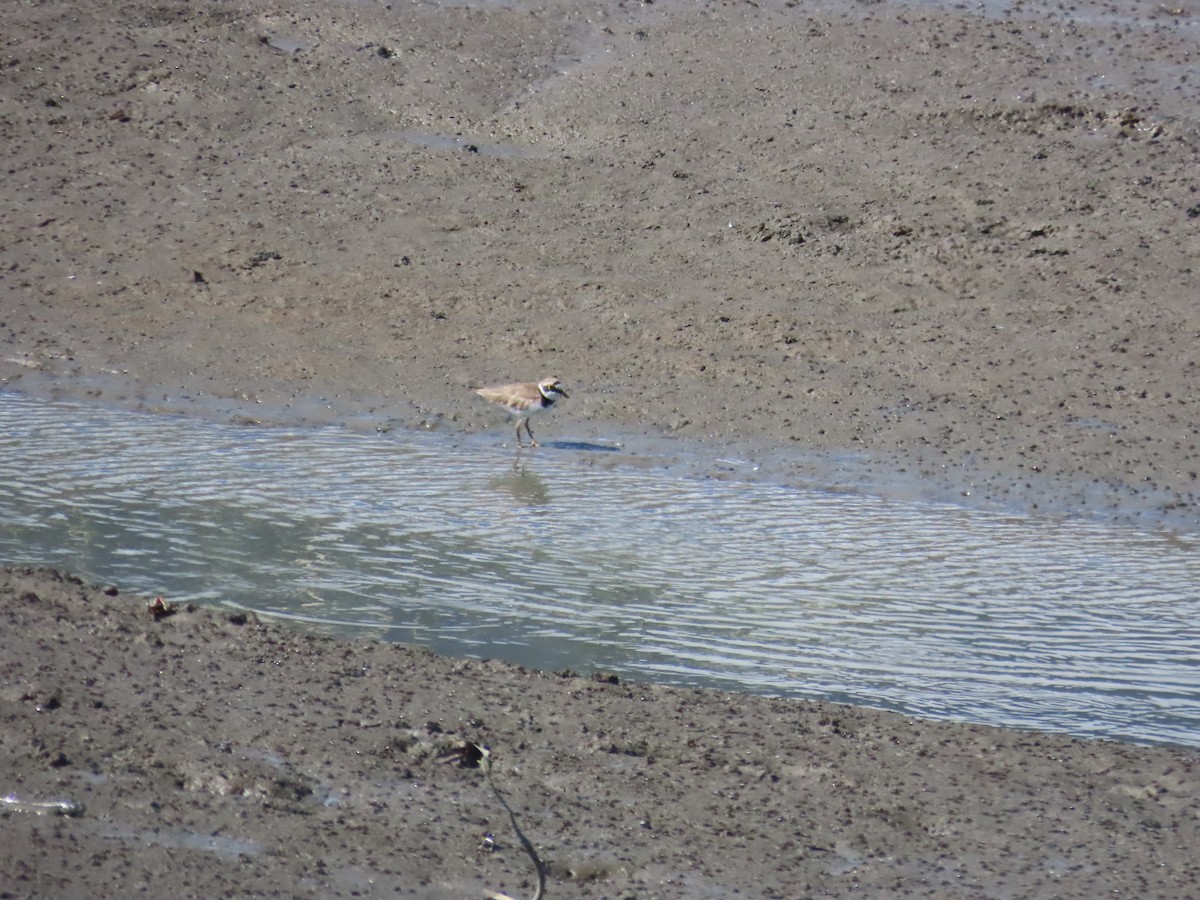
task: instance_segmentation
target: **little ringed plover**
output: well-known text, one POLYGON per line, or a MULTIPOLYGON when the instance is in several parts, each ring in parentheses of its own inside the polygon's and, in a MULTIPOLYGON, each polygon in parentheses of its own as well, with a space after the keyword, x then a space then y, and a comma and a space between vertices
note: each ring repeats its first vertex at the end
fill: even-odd
POLYGON ((523 424, 534 447, 539 446, 530 429, 529 419, 534 415, 550 409, 558 399, 569 397, 557 378, 549 377, 535 383, 517 383, 488 387, 474 388, 475 393, 507 410, 516 420, 516 438, 518 447, 523 446, 521 439, 521 428, 523 424))

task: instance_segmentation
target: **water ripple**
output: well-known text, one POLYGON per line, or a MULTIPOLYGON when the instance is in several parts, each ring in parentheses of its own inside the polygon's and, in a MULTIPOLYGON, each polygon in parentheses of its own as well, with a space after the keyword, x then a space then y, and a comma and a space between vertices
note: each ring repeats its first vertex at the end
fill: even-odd
POLYGON ((1195 538, 899 502, 587 464, 583 454, 548 448, 515 464, 506 450, 434 436, 374 437, 341 431, 250 428, 25 399, 0 392, 0 555, 14 562, 47 563, 173 599, 243 606, 339 633, 362 633, 427 645, 446 653, 501 657, 539 668, 610 669, 635 677, 861 703, 925 715, 1141 741, 1200 745, 1200 561, 1195 538))

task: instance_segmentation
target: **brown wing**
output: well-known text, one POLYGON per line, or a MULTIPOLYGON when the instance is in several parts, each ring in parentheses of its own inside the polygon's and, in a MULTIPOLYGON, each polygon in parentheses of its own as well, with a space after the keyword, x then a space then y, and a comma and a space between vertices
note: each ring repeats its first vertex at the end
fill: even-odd
POLYGON ((521 410, 527 410, 541 402, 542 396, 536 384, 519 383, 475 389, 475 393, 490 401, 521 410))

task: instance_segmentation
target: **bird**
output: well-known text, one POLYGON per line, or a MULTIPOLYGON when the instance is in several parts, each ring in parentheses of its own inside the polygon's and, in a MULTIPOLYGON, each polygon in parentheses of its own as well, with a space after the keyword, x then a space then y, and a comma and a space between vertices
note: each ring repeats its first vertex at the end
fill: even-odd
POLYGON ((547 377, 538 382, 516 383, 487 387, 472 388, 476 394, 500 406, 510 413, 516 419, 516 438, 518 447, 522 447, 521 428, 523 424, 533 447, 539 446, 530 429, 529 419, 534 415, 550 409, 560 397, 567 399, 568 395, 557 377, 547 377))

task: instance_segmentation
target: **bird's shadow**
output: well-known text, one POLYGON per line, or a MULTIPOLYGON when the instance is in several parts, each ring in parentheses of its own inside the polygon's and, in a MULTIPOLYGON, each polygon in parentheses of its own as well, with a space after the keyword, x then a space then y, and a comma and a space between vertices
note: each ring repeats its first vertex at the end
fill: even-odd
POLYGON ((555 449, 582 452, 619 452, 620 448, 616 446, 594 443, 586 441, 568 441, 541 441, 541 446, 555 449))

